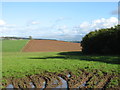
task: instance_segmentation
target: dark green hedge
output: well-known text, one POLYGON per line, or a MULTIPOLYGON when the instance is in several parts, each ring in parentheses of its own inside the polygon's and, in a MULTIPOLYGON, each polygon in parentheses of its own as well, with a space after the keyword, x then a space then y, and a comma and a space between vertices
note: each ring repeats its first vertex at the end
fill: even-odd
POLYGON ((82 47, 83 47, 82 51, 84 52, 82 53, 91 54, 120 54, 120 25, 117 25, 117 26, 109 28, 97 30, 93 31, 89 33, 85 36, 83 38, 81 42, 82 47))

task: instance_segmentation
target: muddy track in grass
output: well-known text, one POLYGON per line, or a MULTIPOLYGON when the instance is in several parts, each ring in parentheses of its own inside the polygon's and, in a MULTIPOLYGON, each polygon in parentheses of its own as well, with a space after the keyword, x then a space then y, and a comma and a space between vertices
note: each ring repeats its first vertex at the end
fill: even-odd
MULTIPOLYGON (((78 74, 77 76, 72 73, 68 71, 67 71, 60 73, 45 72, 44 74, 38 75, 40 74, 35 75, 27 76, 23 78, 3 78, 8 82, 2 83, 3 87, 8 88, 43 88, 41 89, 50 88, 69 88, 67 89, 76 88, 107 88, 107 87, 110 82, 115 76, 116 75, 111 75, 106 73, 98 74, 99 71, 95 70, 92 72, 87 72, 83 70, 80 70, 79 76, 78 74)), ((115 85, 115 88, 119 88, 119 85, 115 85)))

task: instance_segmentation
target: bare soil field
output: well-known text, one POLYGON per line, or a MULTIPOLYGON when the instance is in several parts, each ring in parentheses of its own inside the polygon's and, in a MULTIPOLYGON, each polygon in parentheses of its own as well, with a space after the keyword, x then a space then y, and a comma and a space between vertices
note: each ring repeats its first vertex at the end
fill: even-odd
POLYGON ((81 51, 82 48, 80 47, 80 43, 65 42, 64 41, 50 40, 30 40, 27 44, 22 50, 24 52, 57 52, 72 51, 81 51))

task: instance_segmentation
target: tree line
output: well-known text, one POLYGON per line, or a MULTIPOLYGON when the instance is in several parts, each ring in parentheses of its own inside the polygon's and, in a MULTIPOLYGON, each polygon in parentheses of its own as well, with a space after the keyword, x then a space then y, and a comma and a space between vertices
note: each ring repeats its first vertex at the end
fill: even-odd
POLYGON ((96 30, 91 32, 84 36, 81 42, 81 43, 83 50, 82 48, 83 53, 90 54, 120 54, 120 25, 119 25, 109 28, 96 30))

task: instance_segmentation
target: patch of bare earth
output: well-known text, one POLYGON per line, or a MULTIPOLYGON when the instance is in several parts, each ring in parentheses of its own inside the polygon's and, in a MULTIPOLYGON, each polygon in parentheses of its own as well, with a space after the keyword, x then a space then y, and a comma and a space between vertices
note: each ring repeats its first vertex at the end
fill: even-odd
MULTIPOLYGON (((23 77, 25 78, 3 78, 7 81, 6 83, 2 83, 2 84, 4 87, 8 87, 9 85, 13 85, 13 88, 44 88, 42 89, 49 88, 63 88, 62 85, 64 86, 64 85, 71 90, 71 89, 76 88, 107 88, 107 86, 110 82, 113 79, 114 75, 107 74, 99 75, 98 73, 99 71, 88 72, 84 70, 80 70, 81 73, 78 75, 77 76, 71 72, 67 71, 59 73, 45 72, 43 74, 39 74, 23 77), (63 82, 64 81, 66 82, 63 82)), ((115 89, 118 90, 118 88, 115 89)), ((117 87, 119 87, 118 85, 117 87)))
POLYGON ((55 52, 70 51, 81 51, 82 49, 80 43, 65 42, 64 41, 50 40, 30 40, 27 44, 23 49, 22 51, 25 52, 55 52))

